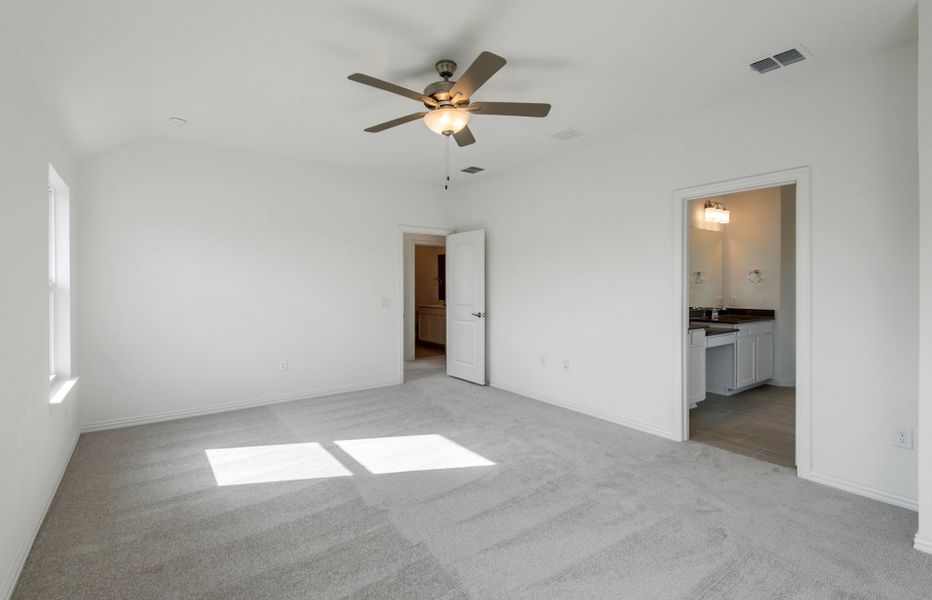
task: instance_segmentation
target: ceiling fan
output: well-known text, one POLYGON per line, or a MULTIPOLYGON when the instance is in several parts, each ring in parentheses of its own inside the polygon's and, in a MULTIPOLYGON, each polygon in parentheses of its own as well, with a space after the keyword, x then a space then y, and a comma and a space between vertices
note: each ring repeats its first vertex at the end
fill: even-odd
POLYGON ((472 96, 481 86, 506 64, 506 59, 484 50, 457 81, 450 81, 457 67, 454 61, 447 59, 439 60, 435 66, 442 80, 429 84, 422 93, 359 73, 352 74, 347 79, 400 95, 423 103, 428 110, 413 113, 365 129, 366 132, 375 133, 422 118, 429 129, 439 134, 453 137, 459 146, 468 146, 476 141, 467 124, 472 114, 535 117, 546 117, 551 109, 550 104, 540 103, 489 102, 471 102, 472 96))

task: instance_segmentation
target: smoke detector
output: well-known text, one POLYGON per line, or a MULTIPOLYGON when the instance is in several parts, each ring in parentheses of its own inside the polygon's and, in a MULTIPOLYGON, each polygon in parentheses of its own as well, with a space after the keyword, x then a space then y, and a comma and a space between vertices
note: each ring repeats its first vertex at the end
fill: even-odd
POLYGON ((179 128, 184 126, 188 122, 184 118, 177 116, 173 116, 168 119, 170 123, 174 125, 179 128))

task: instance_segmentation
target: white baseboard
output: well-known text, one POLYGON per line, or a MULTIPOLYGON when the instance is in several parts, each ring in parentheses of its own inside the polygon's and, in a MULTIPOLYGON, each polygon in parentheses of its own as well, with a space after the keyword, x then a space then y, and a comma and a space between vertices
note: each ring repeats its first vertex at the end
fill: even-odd
POLYGON ((806 473, 799 472, 800 477, 810 481, 852 493, 907 509, 918 511, 918 503, 916 499, 911 498, 869 486, 810 471, 806 473))
POLYGON ((796 383, 795 378, 779 379, 781 378, 773 378, 766 382, 770 385, 778 387, 795 387, 796 383))
POLYGON ((680 441, 672 433, 638 421, 586 407, 573 403, 564 401, 548 395, 528 390, 492 379, 489 386, 566 409, 620 425, 646 433, 675 441, 680 441))
POLYGON ((914 544, 914 549, 927 553, 932 554, 932 537, 923 535, 918 532, 915 537, 914 544))
POLYGON ((23 540, 14 562, 0 586, 0 599, 8 600, 12 595, 33 544, 59 486, 76 447, 80 434, 76 433, 70 447, 59 468, 58 476, 49 487, 43 500, 34 514, 27 534, 23 540))
POLYGON ((269 405, 342 393, 360 391, 401 384, 403 382, 397 378, 360 383, 280 396, 253 399, 208 407, 175 410, 138 416, 98 421, 82 425, 81 432, 92 432, 166 421, 269 405))

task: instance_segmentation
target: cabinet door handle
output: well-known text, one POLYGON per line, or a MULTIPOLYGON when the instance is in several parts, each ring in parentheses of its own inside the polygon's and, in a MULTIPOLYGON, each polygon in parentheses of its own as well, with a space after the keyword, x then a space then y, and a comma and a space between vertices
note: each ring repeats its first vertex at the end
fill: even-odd
POLYGON ((472 315, 478 318, 482 318, 485 317, 485 313, 481 312, 477 312, 475 313, 471 313, 472 315))

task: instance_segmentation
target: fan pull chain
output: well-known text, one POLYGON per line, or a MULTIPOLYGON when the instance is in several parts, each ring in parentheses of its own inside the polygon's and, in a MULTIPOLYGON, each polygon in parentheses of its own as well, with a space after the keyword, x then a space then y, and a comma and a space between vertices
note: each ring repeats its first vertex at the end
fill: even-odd
POLYGON ((444 182, 444 190, 449 190, 450 174, 450 153, 451 135, 445 135, 446 141, 445 149, 444 182))

